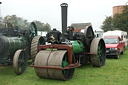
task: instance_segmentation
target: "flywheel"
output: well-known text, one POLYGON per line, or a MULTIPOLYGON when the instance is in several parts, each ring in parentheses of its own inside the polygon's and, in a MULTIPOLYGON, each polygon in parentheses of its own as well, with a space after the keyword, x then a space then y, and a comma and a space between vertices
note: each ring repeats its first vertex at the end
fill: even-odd
POLYGON ((28 41, 30 44, 32 40, 36 35, 37 37, 37 28, 35 23, 33 22, 31 23, 30 24, 30 25, 27 29, 27 35, 26 33, 28 41))

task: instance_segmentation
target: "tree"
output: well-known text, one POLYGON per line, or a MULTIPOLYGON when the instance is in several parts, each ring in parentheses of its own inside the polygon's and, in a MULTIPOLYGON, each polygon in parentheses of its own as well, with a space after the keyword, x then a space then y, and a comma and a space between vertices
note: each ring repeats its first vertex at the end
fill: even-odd
POLYGON ((113 26, 113 19, 110 15, 108 18, 107 16, 104 22, 103 20, 103 26, 102 24, 101 29, 103 29, 105 32, 109 30, 113 30, 114 29, 113 26))
POLYGON ((101 29, 105 30, 103 31, 114 30, 119 30, 126 31, 128 34, 128 6, 126 6, 128 5, 124 6, 124 9, 122 13, 120 14, 115 14, 112 18, 111 16, 107 17, 106 16, 105 22, 104 20, 102 27, 101 25, 101 29))
POLYGON ((3 20, 4 23, 10 22, 8 23, 14 24, 14 26, 17 26, 22 29, 26 29, 28 25, 28 24, 27 20, 25 20, 22 18, 15 16, 17 15, 13 15, 9 16, 10 15, 6 16, 5 16, 3 20))
POLYGON ((44 23, 43 23, 39 21, 35 21, 37 20, 34 21, 37 27, 37 30, 40 31, 45 31, 43 29, 44 23))
POLYGON ((128 32, 128 6, 125 6, 123 12, 120 14, 115 14, 113 18, 114 27, 120 29, 120 30, 128 32))
POLYGON ((121 23, 123 22, 122 17, 120 14, 115 14, 113 17, 113 23, 115 28, 119 30, 121 29, 123 24, 121 23))
MULTIPOLYGON (((3 20, 4 23, 8 23, 6 22, 13 24, 15 25, 13 26, 17 26, 21 29, 26 29, 29 25, 30 24, 27 20, 20 17, 18 17, 15 15, 10 15, 12 16, 9 15, 7 16, 5 16, 3 20)), ((37 20, 34 21, 37 27, 37 30, 40 31, 45 31, 49 32, 51 29, 50 24, 47 23, 45 24, 39 21, 35 21, 37 20)))
POLYGON ((4 26, 3 21, 3 17, 0 17, 0 28, 3 28, 4 26))
POLYGON ((45 24, 39 21, 35 21, 37 20, 34 21, 37 27, 37 30, 40 31, 45 31, 49 32, 51 29, 50 25, 47 23, 45 24))
POLYGON ((49 24, 47 23, 43 25, 45 26, 43 27, 45 31, 46 30, 48 32, 50 32, 51 28, 49 24))

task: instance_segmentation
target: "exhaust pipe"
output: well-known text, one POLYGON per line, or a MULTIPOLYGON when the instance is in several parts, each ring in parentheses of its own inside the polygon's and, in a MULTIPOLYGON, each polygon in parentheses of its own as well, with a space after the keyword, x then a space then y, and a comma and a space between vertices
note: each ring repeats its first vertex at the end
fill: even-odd
POLYGON ((61 12, 62 24, 62 34, 68 33, 66 32, 67 30, 67 10, 68 4, 67 3, 63 3, 59 6, 61 6, 61 12))

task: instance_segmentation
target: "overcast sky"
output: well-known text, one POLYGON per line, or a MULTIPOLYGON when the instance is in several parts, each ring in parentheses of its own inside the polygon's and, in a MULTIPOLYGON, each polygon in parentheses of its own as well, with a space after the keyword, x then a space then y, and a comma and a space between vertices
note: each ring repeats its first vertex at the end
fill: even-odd
POLYGON ((70 23, 86 23, 91 22, 94 29, 100 28, 102 24, 102 23, 106 17, 104 16, 112 16, 113 6, 124 5, 125 5, 128 0, 0 0, 1 3, 2 1, 1 9, 1 13, 2 17, 5 17, 7 15, 12 15, 14 14, 18 16, 28 20, 30 22, 34 20, 37 20, 45 23, 49 23, 53 29, 54 28, 60 29, 61 27, 61 9, 60 4, 64 2, 67 3, 68 3, 68 26, 72 24, 70 23))

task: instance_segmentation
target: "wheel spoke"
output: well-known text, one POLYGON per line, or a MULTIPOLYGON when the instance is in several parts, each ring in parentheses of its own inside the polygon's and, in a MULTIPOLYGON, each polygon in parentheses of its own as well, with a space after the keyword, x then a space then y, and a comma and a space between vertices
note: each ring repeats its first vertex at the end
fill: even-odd
POLYGON ((18 67, 22 66, 22 62, 19 62, 18 65, 18 67))
POLYGON ((23 63, 22 67, 21 65, 21 72, 24 72, 26 68, 26 63, 23 63))
POLYGON ((22 64, 22 54, 20 54, 18 60, 18 66, 19 68, 22 64))
MULTIPOLYGON (((63 62, 62 60, 62 66, 63 68, 68 65, 67 59, 65 55, 63 62)), ((63 70, 63 75, 67 74, 66 73, 66 70, 63 70)))

